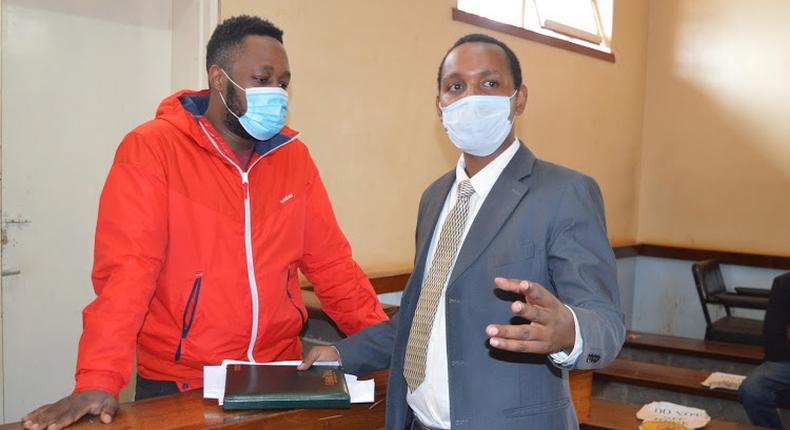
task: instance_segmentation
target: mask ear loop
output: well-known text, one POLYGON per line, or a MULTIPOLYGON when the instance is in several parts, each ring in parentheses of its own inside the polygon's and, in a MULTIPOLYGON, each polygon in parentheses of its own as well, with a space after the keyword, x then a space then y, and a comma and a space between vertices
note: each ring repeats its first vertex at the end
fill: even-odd
MULTIPOLYGON (((229 112, 236 118, 240 120, 240 116, 238 115, 230 109, 226 101, 222 92, 220 91, 219 93, 221 100, 228 111, 229 112)), ((230 82, 237 87, 246 93, 246 89, 245 89, 237 84, 231 77, 226 73, 224 69, 220 69, 230 82)))
POLYGON ((227 73, 224 69, 220 69, 230 82, 234 84, 235 86, 241 90, 246 92, 246 89, 237 84, 227 73))
MULTIPOLYGON (((513 126, 515 122, 515 118, 516 114, 515 109, 513 109, 512 117, 512 119, 510 114, 508 117, 508 119, 511 124, 511 128, 513 126)), ((518 93, 520 88, 517 88, 514 92, 514 93, 508 98, 512 100, 518 93)))

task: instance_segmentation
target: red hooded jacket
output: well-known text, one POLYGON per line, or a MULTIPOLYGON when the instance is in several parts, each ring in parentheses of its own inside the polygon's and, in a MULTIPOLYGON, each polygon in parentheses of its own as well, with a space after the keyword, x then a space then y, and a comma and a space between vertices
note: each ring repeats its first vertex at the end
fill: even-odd
POLYGON ((208 92, 181 91, 163 100, 154 119, 131 131, 120 144, 101 196, 95 242, 93 281, 97 298, 83 310, 83 332, 79 345, 75 392, 97 388, 116 395, 129 382, 136 345, 138 372, 143 378, 176 382, 181 391, 202 387, 203 365, 217 365, 224 359, 260 361, 299 359, 303 350, 298 336, 308 318, 299 287, 297 268, 311 280, 324 309, 347 335, 387 319, 368 280, 352 258, 350 246, 337 224, 326 190, 307 149, 294 131, 286 128, 270 140, 257 143, 247 171, 239 167, 231 150, 202 116, 208 105, 208 92))

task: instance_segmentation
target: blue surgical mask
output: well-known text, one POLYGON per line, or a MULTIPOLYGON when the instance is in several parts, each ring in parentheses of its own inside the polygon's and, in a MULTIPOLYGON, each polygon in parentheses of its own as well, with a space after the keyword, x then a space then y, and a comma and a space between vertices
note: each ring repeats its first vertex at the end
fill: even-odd
POLYGON ((282 87, 263 87, 243 88, 233 81, 223 69, 223 72, 230 82, 245 93, 247 109, 243 115, 239 116, 229 108, 221 91, 220 96, 227 110, 238 119, 244 130, 257 140, 267 140, 278 134, 284 126, 288 108, 288 94, 282 87))
POLYGON ((510 96, 473 95, 462 98, 445 107, 441 107, 443 125, 450 139, 456 147, 468 154, 482 157, 492 154, 501 145, 512 129, 513 123, 511 116, 511 100, 516 95, 517 91, 510 96))

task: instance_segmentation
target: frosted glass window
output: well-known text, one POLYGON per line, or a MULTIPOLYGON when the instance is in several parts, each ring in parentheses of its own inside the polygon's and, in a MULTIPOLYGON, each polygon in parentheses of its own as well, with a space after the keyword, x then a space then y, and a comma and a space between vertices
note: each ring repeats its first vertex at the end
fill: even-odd
POLYGON ((523 27, 523 14, 524 0, 458 0, 458 9, 496 21, 516 26, 523 27))
POLYGON ((536 9, 542 27, 570 36, 598 44, 602 42, 594 0, 535 0, 536 9))

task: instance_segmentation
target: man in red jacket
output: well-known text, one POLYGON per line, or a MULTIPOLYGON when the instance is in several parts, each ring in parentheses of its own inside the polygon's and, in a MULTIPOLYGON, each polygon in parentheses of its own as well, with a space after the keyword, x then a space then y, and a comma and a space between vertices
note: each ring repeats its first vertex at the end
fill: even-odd
POLYGON ((302 358, 299 336, 308 315, 299 292, 298 269, 310 279, 325 310, 347 335, 386 319, 369 281, 352 258, 350 246, 338 226, 322 181, 305 145, 298 139, 299 133, 284 126, 291 73, 279 28, 257 17, 241 16, 226 20, 217 27, 207 46, 209 91, 181 91, 162 101, 155 118, 127 134, 118 150, 101 196, 96 234, 93 280, 97 298, 84 309, 74 393, 51 405, 41 407, 22 418, 24 428, 57 430, 88 414, 99 415, 103 423, 110 422, 116 412, 118 391, 127 384, 137 352, 137 399, 201 388, 203 365, 215 365, 227 358, 262 362, 302 358))

